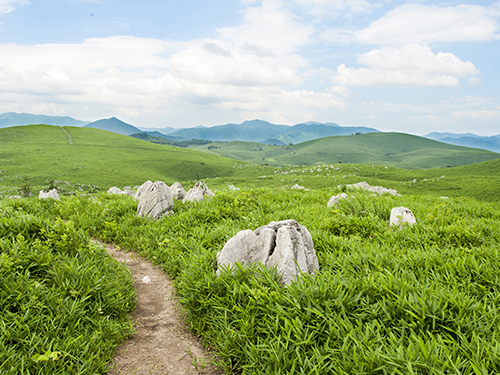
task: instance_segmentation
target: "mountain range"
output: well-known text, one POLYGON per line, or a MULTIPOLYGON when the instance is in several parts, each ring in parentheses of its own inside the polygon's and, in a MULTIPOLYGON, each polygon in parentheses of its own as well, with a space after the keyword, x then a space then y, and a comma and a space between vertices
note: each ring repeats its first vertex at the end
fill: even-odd
POLYGON ((0 128, 14 126, 36 124, 42 124, 62 126, 84 126, 89 122, 74 119, 74 118, 66 116, 55 116, 37 115, 25 113, 20 113, 9 112, 0 114, 0 128))
POLYGON ((456 145, 483 149, 492 151, 496 152, 500 152, 500 135, 490 136, 481 136, 470 133, 461 134, 451 133, 442 133, 434 132, 429 134, 424 136, 424 137, 435 140, 445 143, 456 145))

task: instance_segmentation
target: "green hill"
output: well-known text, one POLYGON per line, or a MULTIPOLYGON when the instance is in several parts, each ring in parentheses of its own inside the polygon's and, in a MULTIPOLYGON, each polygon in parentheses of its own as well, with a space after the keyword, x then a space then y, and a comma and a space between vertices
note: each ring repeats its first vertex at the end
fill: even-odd
POLYGON ((63 127, 65 128, 43 125, 32 125, 0 129, 0 191, 29 183, 36 189, 41 186, 47 186, 47 180, 62 180, 73 184, 96 185, 105 188, 115 185, 122 187, 126 185, 132 186, 140 184, 149 179, 153 181, 159 179, 168 183, 220 176, 229 176, 239 169, 232 167, 241 164, 236 161, 204 153, 171 146, 159 145, 126 136, 91 128, 63 127), (70 144, 68 134, 71 138, 72 144, 70 144))
POLYGON ((283 146, 273 146, 254 143, 240 142, 231 142, 227 143, 217 142, 205 145, 189 146, 194 149, 253 163, 276 165, 311 165, 325 163, 367 163, 413 169, 446 167, 470 164, 499 158, 500 154, 489 151, 447 144, 416 136, 400 133, 370 133, 360 135, 327 137, 293 145, 283 146))

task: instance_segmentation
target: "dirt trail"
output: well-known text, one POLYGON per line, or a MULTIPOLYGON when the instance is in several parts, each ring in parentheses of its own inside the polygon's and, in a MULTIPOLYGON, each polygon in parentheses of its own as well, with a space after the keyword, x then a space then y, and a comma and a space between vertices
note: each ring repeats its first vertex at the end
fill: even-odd
POLYGON ((137 292, 137 305, 132 317, 135 323, 136 333, 118 347, 113 361, 110 365, 111 370, 108 374, 117 375, 133 374, 138 375, 150 375, 159 374, 185 375, 203 374, 209 375, 222 374, 209 361, 211 356, 199 342, 198 338, 192 335, 180 317, 174 288, 168 276, 157 266, 133 252, 118 251, 113 245, 107 244, 106 249, 110 255, 129 268, 133 276, 135 288, 137 292), (148 283, 143 281, 146 275, 152 280, 148 283))
POLYGON ((68 137, 69 143, 71 145, 73 144, 72 141, 70 134, 66 131, 62 125, 61 128, 64 132, 65 132, 68 137))

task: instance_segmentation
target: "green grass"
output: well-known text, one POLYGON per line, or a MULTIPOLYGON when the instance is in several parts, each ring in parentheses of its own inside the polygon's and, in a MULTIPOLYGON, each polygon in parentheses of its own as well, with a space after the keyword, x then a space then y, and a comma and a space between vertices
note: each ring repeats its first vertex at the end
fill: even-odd
POLYGON ((27 199, 3 201, 0 210, 0 374, 88 374, 105 373, 115 347, 126 337, 132 333, 132 326, 126 315, 135 307, 135 294, 130 273, 125 267, 112 260, 105 250, 92 243, 83 229, 76 227, 71 220, 62 221, 55 213, 64 203, 48 200, 27 199))
POLYGON ((429 196, 376 196, 363 192, 350 192, 354 197, 331 209, 326 208, 327 199, 340 190, 324 189, 309 192, 267 188, 235 191, 220 191, 210 201, 199 203, 175 203, 175 214, 155 222, 135 216, 136 204, 131 197, 101 195, 96 200, 80 197, 65 198, 57 213, 89 233, 141 253, 160 265, 173 278, 192 329, 219 353, 223 367, 229 373, 264 374, 487 374, 500 372, 500 277, 500 212, 497 206, 466 198, 446 199, 429 196), (321 270, 315 277, 303 276, 300 281, 286 288, 281 288, 273 271, 255 269, 216 277, 215 257, 227 240, 241 230, 254 229, 270 222, 293 218, 311 231, 321 270), (397 205, 410 208, 416 216, 417 225, 403 230, 390 229, 388 225, 390 210, 397 205))
POLYGON ((489 151, 451 145, 416 136, 399 133, 372 133, 360 135, 327 137, 294 145, 282 146, 272 146, 248 142, 215 142, 211 144, 190 146, 190 148, 247 162, 259 164, 267 164, 275 166, 312 165, 324 163, 328 164, 341 162, 346 163, 366 163, 410 169, 427 168, 435 168, 470 164, 499 158, 500 154, 489 151))
POLYGON ((113 133, 91 128, 63 127, 71 136, 73 144, 69 144, 68 137, 60 127, 39 125, 0 129, 0 163, 2 172, 0 176, 3 180, 0 184, 9 187, 20 186, 29 182, 36 189, 47 186, 49 181, 54 180, 68 182, 75 188, 83 186, 86 191, 89 185, 96 185, 106 189, 112 186, 140 185, 147 180, 162 180, 170 184, 176 181, 192 180, 221 175, 230 176, 236 170, 231 167, 242 163, 208 154, 170 146, 158 145, 113 133))

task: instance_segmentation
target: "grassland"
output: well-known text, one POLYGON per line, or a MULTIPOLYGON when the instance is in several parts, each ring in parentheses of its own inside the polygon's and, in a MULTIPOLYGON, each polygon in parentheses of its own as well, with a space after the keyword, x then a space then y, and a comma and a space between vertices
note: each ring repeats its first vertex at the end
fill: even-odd
POLYGON ((256 164, 266 164, 274 166, 310 165, 339 163, 374 164, 409 169, 449 167, 475 163, 499 158, 500 154, 489 151, 446 144, 420 137, 401 133, 371 133, 359 135, 327 137, 293 145, 283 146, 273 146, 247 142, 215 142, 205 145, 194 145, 189 148, 256 164))
POLYGON ((28 182, 35 188, 46 186, 50 180, 66 181, 73 185, 84 185, 85 189, 90 185, 109 187, 113 185, 121 186, 142 184, 147 179, 162 180, 170 184, 178 180, 183 181, 223 175, 229 176, 235 172, 232 166, 242 163, 200 152, 162 145, 158 145, 113 133, 91 128, 64 127, 71 137, 72 145, 61 127, 39 125, 0 129, 0 176, 4 186, 19 186, 28 182))
MULTIPOLYGON (((255 374, 491 374, 500 372, 500 277, 500 213, 498 206, 467 198, 445 199, 426 195, 376 196, 360 191, 350 191, 351 198, 332 208, 325 207, 329 197, 341 190, 334 188, 299 191, 282 187, 218 191, 211 200, 199 203, 175 203, 175 215, 167 216, 156 222, 135 216, 137 204, 131 197, 101 194, 94 197, 68 196, 57 202, 40 202, 33 198, 17 201, 5 200, 0 203, 2 210, 18 215, 36 215, 59 221, 49 232, 65 233, 77 227, 86 233, 137 251, 159 264, 174 280, 191 328, 219 353, 225 373, 255 374), (311 232, 321 271, 314 277, 305 276, 287 288, 280 287, 279 278, 272 270, 255 269, 217 277, 215 257, 226 241, 242 229, 255 229, 270 222, 294 218, 311 232), (390 209, 396 206, 406 206, 414 212, 418 224, 401 230, 388 228, 390 209)), ((21 361, 47 375, 63 359, 81 363, 83 359, 43 331, 35 331, 22 352, 17 341, 1 336, 3 352, 19 355, 14 363, 7 354, 0 359, 11 366, 21 361), (47 351, 60 353, 56 361, 36 362, 32 355, 47 351)), ((24 311, 12 308, 22 284, 13 286, 5 307, 14 319, 23 321, 24 311)), ((31 267, 27 273, 22 266, 28 286, 42 281, 45 287, 51 284, 39 268, 31 267)), ((51 250, 75 238, 53 234, 40 240, 51 250)), ((93 291, 98 279, 64 273, 66 278, 93 291)), ((1 257, 9 259, 18 253, 16 243, 2 237, 1 257)), ((41 249, 35 258, 25 251, 19 253, 14 264, 28 265, 46 252, 41 249)), ((65 285, 66 300, 71 300, 73 287, 62 277, 59 284, 65 285)), ((10 337, 21 337, 23 331, 12 323, 10 337)), ((25 228, 34 228, 21 223, 3 228, 25 228)), ((30 238, 37 239, 41 234, 36 226, 30 238)), ((94 355, 94 361, 102 361, 106 354, 94 355)), ((70 246, 62 246, 60 253, 70 253, 70 246)), ((60 319, 70 319, 63 310, 60 319)), ((61 333, 62 342, 72 342, 61 333)))

